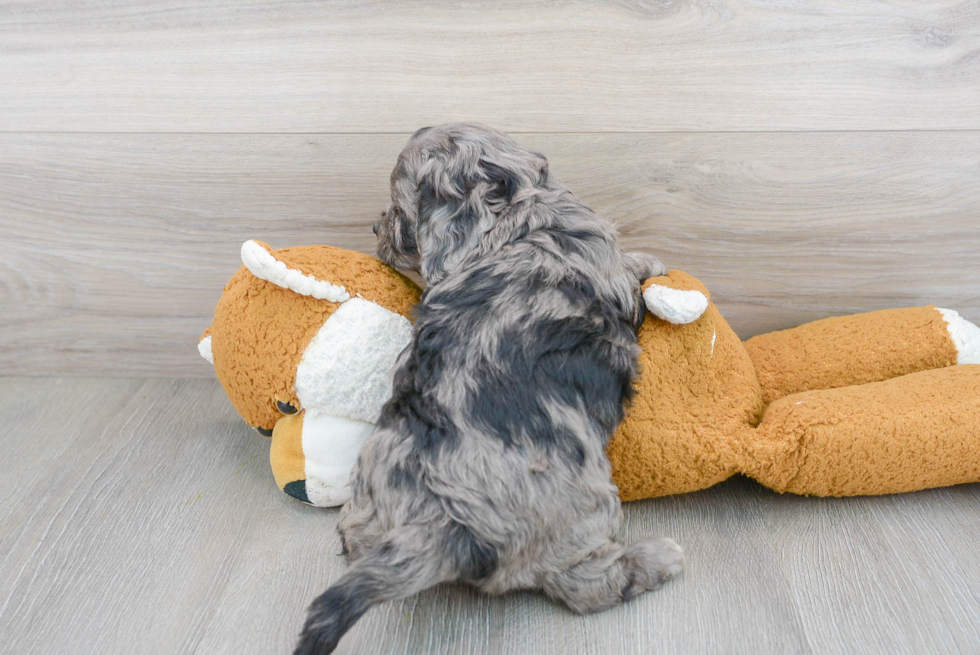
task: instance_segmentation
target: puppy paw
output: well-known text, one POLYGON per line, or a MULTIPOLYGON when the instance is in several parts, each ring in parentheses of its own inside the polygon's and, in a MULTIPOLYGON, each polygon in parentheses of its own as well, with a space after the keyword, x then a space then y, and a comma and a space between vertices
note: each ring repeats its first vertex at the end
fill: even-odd
POLYGON ((647 253, 639 252, 630 252, 625 254, 625 259, 627 264, 640 283, 645 281, 650 278, 664 275, 667 273, 667 269, 658 258, 647 253))
POLYGON ((684 553, 678 544, 667 538, 655 538, 639 541, 629 546, 623 557, 625 561, 630 579, 630 585, 624 592, 624 601, 642 592, 659 588, 664 582, 682 572, 685 560, 684 553))

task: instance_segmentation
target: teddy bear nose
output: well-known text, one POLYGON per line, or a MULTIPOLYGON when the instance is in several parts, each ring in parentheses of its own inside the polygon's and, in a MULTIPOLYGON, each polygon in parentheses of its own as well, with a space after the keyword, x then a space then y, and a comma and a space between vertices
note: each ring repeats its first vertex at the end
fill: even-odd
POLYGON ((377 236, 380 228, 380 220, 376 222, 375 222, 372 229, 373 229, 373 233, 377 236))

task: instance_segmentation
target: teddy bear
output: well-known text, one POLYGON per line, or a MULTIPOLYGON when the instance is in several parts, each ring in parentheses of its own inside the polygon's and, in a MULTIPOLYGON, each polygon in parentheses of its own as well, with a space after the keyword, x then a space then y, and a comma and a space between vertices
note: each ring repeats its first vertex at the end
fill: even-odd
POLYGON ((242 266, 225 286, 211 324, 199 342, 199 353, 212 364, 227 395, 244 420, 265 436, 271 436, 270 460, 277 485, 292 497, 317 506, 337 506, 347 501, 350 495, 349 477, 361 447, 391 392, 390 374, 398 354, 409 342, 412 327, 407 317, 422 291, 411 280, 367 255, 322 245, 272 250, 267 244, 250 239, 241 248, 242 266))
MULTIPOLYGON (((830 318, 741 341, 720 314, 702 283, 679 270, 646 281, 641 289, 648 312, 638 332, 641 370, 633 400, 607 448, 613 477, 625 501, 700 490, 742 473, 777 491, 824 497, 892 493, 980 480, 980 329, 953 311, 926 306, 830 318)), ((226 286, 212 323, 198 344, 236 408, 249 424, 271 437, 270 460, 277 485, 290 496, 316 506, 337 506, 349 499, 349 477, 359 451, 391 390, 391 371, 411 336, 410 311, 422 292, 411 280, 367 255, 322 245, 274 250, 261 242, 249 241, 242 246, 242 266, 226 286)))

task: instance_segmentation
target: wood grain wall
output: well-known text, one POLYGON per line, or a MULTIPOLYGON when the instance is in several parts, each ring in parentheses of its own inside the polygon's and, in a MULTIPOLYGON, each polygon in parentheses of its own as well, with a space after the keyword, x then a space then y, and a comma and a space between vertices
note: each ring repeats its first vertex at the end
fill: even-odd
POLYGON ((770 0, 551 2, 289 2, 166 0, 0 2, 0 374, 212 375, 194 348, 226 280, 238 266, 238 246, 250 237, 281 246, 320 242, 371 252, 370 225, 387 199, 387 175, 401 145, 418 126, 470 118, 495 125, 550 156, 553 172, 600 212, 618 221, 628 247, 648 250, 702 278, 742 337, 833 314, 933 302, 980 321, 980 3, 973 1, 770 0))

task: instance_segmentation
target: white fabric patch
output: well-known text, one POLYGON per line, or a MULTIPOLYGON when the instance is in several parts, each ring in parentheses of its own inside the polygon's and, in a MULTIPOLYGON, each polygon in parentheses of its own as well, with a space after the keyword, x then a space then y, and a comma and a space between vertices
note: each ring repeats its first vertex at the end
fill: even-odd
POLYGON ((321 507, 341 506, 351 498, 351 475, 363 443, 374 429, 374 425, 368 422, 348 419, 307 411, 303 418, 302 445, 305 460, 306 494, 311 504, 321 507))
POLYGON ((212 349, 212 337, 209 335, 200 340, 198 346, 199 354, 212 365, 214 364, 212 349))
POLYGON ((308 345, 297 368, 296 383, 297 395, 303 409, 374 423, 379 417, 381 408, 391 395, 391 373, 398 356, 410 341, 412 328, 407 318, 362 298, 353 298, 340 306, 327 320, 308 345))
POLYGON ((958 352, 957 364, 980 364, 980 327, 961 317, 957 311, 938 308, 947 324, 948 330, 958 352))
POLYGON ((244 265, 257 277, 302 295, 337 303, 345 301, 351 297, 344 287, 320 280, 311 275, 306 275, 297 270, 288 268, 284 262, 278 260, 264 248, 252 239, 243 243, 241 250, 241 258, 244 265))
POLYGON ((708 307, 708 299, 701 291, 691 290, 679 290, 660 285, 651 285, 643 294, 644 301, 648 310, 660 319, 678 325, 691 323, 701 317, 708 307))

